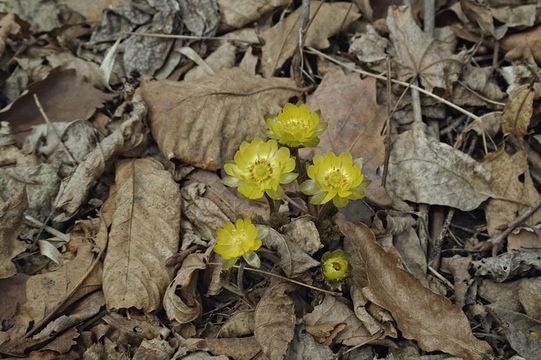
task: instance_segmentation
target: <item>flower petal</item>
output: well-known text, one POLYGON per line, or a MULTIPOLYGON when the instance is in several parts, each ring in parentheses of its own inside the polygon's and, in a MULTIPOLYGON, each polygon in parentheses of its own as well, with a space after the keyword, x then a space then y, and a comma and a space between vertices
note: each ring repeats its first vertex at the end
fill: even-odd
POLYGON ((324 204, 323 200, 327 194, 326 192, 319 192, 312 196, 309 201, 312 204, 320 205, 324 204))
POLYGON ((279 200, 283 198, 285 194, 283 190, 279 185, 276 189, 268 189, 265 191, 269 196, 270 198, 275 200, 279 200))
POLYGON ((235 177, 230 176, 226 176, 222 179, 222 183, 230 187, 238 187, 242 182, 241 180, 235 177))
POLYGON ((321 188, 318 186, 314 180, 305 180, 299 187, 300 191, 303 193, 307 195, 314 195, 319 192, 321 192, 321 188))
POLYGON ((260 187, 252 183, 243 182, 237 189, 240 193, 249 199, 256 200, 254 199, 259 199, 263 196, 263 192, 260 187))
POLYGON ((333 203, 337 208, 341 208, 345 207, 348 203, 349 202, 348 198, 344 198, 339 196, 337 196, 333 198, 333 203))
POLYGON ((290 172, 281 175, 280 182, 282 184, 287 184, 295 180, 298 176, 298 175, 299 174, 290 172))

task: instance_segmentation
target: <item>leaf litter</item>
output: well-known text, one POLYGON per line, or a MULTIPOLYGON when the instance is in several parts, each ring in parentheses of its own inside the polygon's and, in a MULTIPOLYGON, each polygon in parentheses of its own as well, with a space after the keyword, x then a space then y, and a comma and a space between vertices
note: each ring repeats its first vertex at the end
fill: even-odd
MULTIPOLYGON (((19 0, 0 3, 0 87, 0 292, 0 356, 66 359, 392 359, 396 358, 535 359, 539 354, 541 327, 541 238, 539 70, 541 20, 536 2, 439 1, 436 14, 424 13, 418 5, 395 5, 396 1, 235 1, 121 0, 36 2, 19 0), (266 119, 277 117, 286 103, 305 103, 327 126, 316 147, 290 150, 299 178, 281 186, 286 194, 280 200, 247 198, 221 181, 238 148, 256 137, 266 138, 266 119), (329 205, 310 204, 300 184, 311 178, 305 169, 316 155, 349 152, 371 184, 363 190, 364 199, 350 199, 343 213, 358 220, 351 222, 329 205), (241 218, 251 220, 257 230, 255 254, 225 260, 213 251, 218 231, 241 218), (327 252, 343 249, 348 253, 345 282, 329 281, 321 271, 327 252)), ((260 176, 260 168, 249 168, 253 178, 260 176)))

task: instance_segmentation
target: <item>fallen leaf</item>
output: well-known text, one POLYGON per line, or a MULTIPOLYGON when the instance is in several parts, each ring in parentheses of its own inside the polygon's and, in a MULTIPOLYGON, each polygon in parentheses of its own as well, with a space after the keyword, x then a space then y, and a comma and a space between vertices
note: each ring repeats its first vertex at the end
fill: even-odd
POLYGON ((71 348, 77 344, 76 340, 80 335, 78 330, 74 326, 68 330, 62 333, 51 342, 46 345, 41 351, 49 350, 54 352, 58 354, 64 354, 68 352, 71 348))
POLYGON ((52 2, 42 3, 38 3, 31 0, 16 0, 12 1, 5 1, 0 4, 0 13, 12 13, 31 24, 32 28, 31 30, 36 33, 48 32, 62 25, 61 16, 61 10, 57 4, 52 2))
POLYGON ((17 22, 16 16, 13 14, 5 14, 0 21, 0 56, 3 56, 6 46, 6 42, 10 36, 18 33, 21 29, 20 25, 17 22))
POLYGON ((188 347, 195 350, 201 350, 208 351, 215 355, 224 355, 233 359, 234 360, 250 360, 254 359, 263 360, 268 360, 267 356, 258 356, 261 352, 261 348, 254 335, 253 337, 231 338, 226 338, 186 339, 191 343, 188 347))
POLYGON ((329 347, 318 343, 313 336, 304 331, 299 327, 291 344, 287 355, 287 359, 292 360, 305 360, 309 359, 314 360, 331 360, 335 359, 335 355, 329 347))
POLYGON ((169 360, 175 351, 175 349, 164 339, 157 338, 149 340, 143 340, 141 344, 137 349, 132 359, 135 360, 169 360))
POLYGON ((178 3, 180 10, 179 14, 183 24, 191 33, 197 36, 213 36, 217 31, 220 24, 221 17, 219 13, 218 5, 215 0, 187 0, 178 3))
POLYGON ((423 32, 414 19, 410 7, 404 6, 391 6, 387 16, 387 24, 390 34, 390 38, 396 52, 394 60, 400 79, 405 81, 414 77, 419 76, 421 83, 426 90, 431 91, 435 88, 447 89, 449 84, 457 80, 461 69, 461 63, 464 57, 462 53, 455 55, 453 49, 451 49, 442 42, 423 32))
POLYGON ((541 335, 541 321, 538 321, 520 313, 489 306, 489 307, 496 315, 502 323, 501 326, 503 333, 509 342, 510 346, 520 355, 527 359, 534 359, 538 358, 541 351, 541 342, 539 339, 541 335))
POLYGON ((535 227, 521 226, 508 235, 507 240, 507 251, 520 250, 537 249, 541 249, 541 231, 535 227))
POLYGON ((38 97, 40 103, 51 122, 69 122, 77 120, 85 120, 91 117, 97 108, 102 107, 105 102, 112 99, 114 95, 105 93, 97 89, 77 75, 76 71, 72 69, 66 70, 55 69, 43 80, 29 85, 26 92, 12 103, 0 111, 0 121, 7 121, 10 125, 13 133, 19 144, 23 143, 24 138, 33 125, 41 124, 45 122, 34 100, 34 94, 38 97))
POLYGON ((304 320, 307 333, 311 334, 318 342, 327 345, 339 343, 349 346, 354 346, 367 343, 371 340, 375 340, 374 336, 367 331, 363 324, 355 315, 352 309, 342 300, 333 296, 325 295, 322 303, 316 306, 312 312, 304 316, 304 320))
POLYGON ((121 161, 117 166, 115 178, 115 207, 109 237, 109 242, 104 264, 103 289, 108 309, 115 309, 135 307, 149 312, 160 309, 163 295, 173 275, 173 269, 166 267, 165 263, 167 259, 175 254, 179 246, 180 214, 181 198, 178 186, 169 174, 158 161, 147 158, 143 159, 121 161))
POLYGON ((145 137, 143 131, 144 121, 147 109, 144 103, 136 97, 133 98, 132 111, 127 115, 127 119, 114 131, 100 142, 86 157, 77 167, 73 174, 70 177, 63 180, 59 191, 54 202, 55 209, 57 213, 55 221, 62 222, 71 218, 86 200, 89 191, 97 179, 101 176, 105 169, 106 163, 114 156, 132 149, 142 143, 145 137))
MULTIPOLYGON (((230 359, 226 356, 221 355, 217 356, 212 356, 210 355, 206 352, 198 351, 182 357, 182 360, 226 360, 230 359)), ((174 360, 179 359, 175 357, 171 359, 174 360)))
POLYGON ((371 68, 375 65, 371 63, 381 63, 385 61, 387 57, 386 50, 389 45, 389 40, 379 35, 372 25, 367 25, 366 32, 356 35, 352 40, 349 49, 349 53, 356 56, 359 61, 366 63, 368 63, 371 68))
POLYGON ((479 279, 478 294, 480 298, 484 299, 487 303, 496 307, 518 312, 523 311, 521 304, 517 295, 519 291, 521 280, 513 281, 509 281, 501 283, 488 279, 479 279))
POLYGON ((285 6, 289 4, 289 0, 259 0, 255 1, 251 0, 218 0, 218 3, 222 17, 222 25, 226 28, 241 28, 247 24, 257 20, 265 14, 270 12, 279 7, 285 6))
MULTIPOLYGON (((6 328, 12 326, 15 321, 15 316, 19 308, 26 300, 26 282, 29 277, 28 275, 20 273, 8 278, 0 279, 0 291, 5 295, 0 298, 0 321, 6 328)), ((0 339, 0 345, 4 342, 0 339)))
POLYGON ((206 254, 189 254, 183 262, 181 267, 174 279, 168 286, 163 299, 163 306, 166 312, 168 318, 182 324, 188 323, 194 320, 200 315, 202 307, 196 287, 197 286, 198 270, 202 270, 206 268, 205 260, 206 254))
POLYGON ((441 258, 441 270, 452 274, 455 294, 455 304, 462 309, 467 304, 466 301, 467 292, 474 281, 469 273, 469 269, 472 261, 471 257, 464 257, 457 255, 449 258, 441 258))
POLYGON ((504 134, 507 135, 512 134, 520 138, 524 137, 528 132, 528 128, 533 112, 533 101, 535 92, 528 85, 524 85, 515 89, 509 96, 509 100, 503 111, 502 118, 502 129, 504 134))
POLYGON ((519 53, 523 53, 527 51, 531 54, 537 62, 541 62, 541 42, 540 37, 541 31, 541 27, 539 25, 535 27, 522 32, 512 34, 505 37, 500 43, 501 48, 507 51, 506 58, 510 52, 519 53))
MULTIPOLYGON (((311 24, 305 35, 304 42, 304 46, 320 49, 326 48, 330 46, 329 38, 346 29, 354 21, 360 17, 357 7, 353 3, 340 2, 326 3, 318 1, 310 1, 310 18, 311 24)), ((295 50, 298 46, 299 38, 299 19, 303 10, 301 6, 299 8, 271 28, 263 32, 262 37, 265 42, 262 49, 261 71, 265 77, 270 78, 276 69, 280 68, 285 62, 289 58, 293 55, 295 50)))
POLYGON ((162 153, 169 159, 176 159, 197 167, 213 170, 221 167, 225 161, 232 159, 241 142, 261 135, 265 127, 264 117, 269 114, 277 113, 282 105, 291 97, 299 93, 299 89, 295 88, 293 80, 284 78, 276 78, 264 79, 258 76, 249 75, 239 68, 223 69, 214 75, 194 81, 146 81, 141 84, 140 90, 143 98, 149 107, 152 133, 162 153))
POLYGON ((518 295, 519 301, 523 309, 525 314, 537 320, 541 321, 541 277, 536 277, 532 278, 524 278, 519 281, 518 295))
MULTIPOLYGON (((483 160, 483 164, 492 174, 490 183, 491 191, 496 194, 504 196, 512 201, 497 199, 489 199, 486 206, 485 213, 487 224, 487 231, 490 237, 498 234, 501 230, 502 226, 505 227, 534 202, 540 196, 535 187, 529 171, 528 159, 526 153, 520 150, 510 156, 504 148, 495 152, 487 154, 483 160)), ((530 218, 525 221, 525 225, 534 225, 541 221, 541 211, 537 211, 530 218)))
POLYGON ((389 311, 392 315, 405 338, 416 340, 421 348, 426 351, 442 351, 453 355, 470 359, 483 359, 484 355, 492 351, 488 344, 475 338, 472 333, 468 320, 463 312, 446 298, 436 294, 423 286, 414 276, 398 267, 399 259, 391 253, 385 251, 377 244, 374 234, 363 224, 354 224, 347 221, 342 215, 338 214, 335 219, 337 224, 349 243, 353 245, 349 247, 356 250, 351 255, 360 259, 366 272, 367 285, 362 291, 368 300, 389 311))
POLYGON ((105 338, 103 343, 97 342, 89 346, 84 352, 83 357, 86 360, 110 359, 123 360, 130 360, 128 354, 116 348, 117 344, 107 338, 105 338))
POLYGON ((224 323, 220 329, 219 336, 225 338, 240 337, 252 334, 254 330, 254 311, 241 311, 235 313, 224 323))
POLYGON ((280 231, 305 252, 311 256, 322 248, 323 248, 318 230, 314 222, 304 217, 298 217, 300 218, 293 219, 287 224, 281 227, 280 231))
POLYGON ((59 3, 63 4, 82 15, 90 23, 95 23, 100 21, 102 14, 103 10, 111 7, 115 7, 128 4, 130 0, 101 0, 89 2, 76 0, 60 0, 59 3))
POLYGON ((384 158, 384 137, 381 133, 386 118, 383 108, 377 103, 376 94, 376 80, 372 78, 361 79, 356 73, 346 74, 341 70, 327 73, 318 88, 308 100, 308 104, 313 111, 321 111, 322 119, 328 123, 328 129, 320 137, 320 143, 317 148, 303 151, 303 156, 310 157, 315 153, 324 153, 328 151, 333 151, 337 154, 348 150, 354 157, 363 157, 363 170, 373 177, 378 166, 382 165, 384 158))
POLYGON ((498 282, 501 282, 523 276, 534 270, 541 271, 541 264, 540 260, 541 256, 541 250, 535 249, 536 250, 524 251, 514 251, 502 254, 495 257, 485 258, 471 262, 476 275, 490 278, 498 282))
POLYGON ((395 192, 401 199, 418 203, 449 206, 465 211, 473 210, 491 195, 489 186, 490 174, 484 167, 468 155, 452 148, 452 147, 433 138, 428 138, 425 132, 425 126, 421 124, 399 135, 394 144, 391 152, 389 165, 388 188, 395 192))
POLYGON ((293 277, 302 273, 315 266, 319 266, 319 262, 315 260, 307 254, 296 244, 283 235, 271 228, 269 228, 269 233, 266 237, 262 239, 264 245, 269 248, 277 252, 280 258, 280 263, 276 265, 281 267, 285 274, 289 277, 293 277))
POLYGON ((17 269, 11 259, 26 249, 24 243, 18 240, 18 235, 23 219, 24 213, 28 205, 26 193, 24 186, 19 186, 18 191, 3 203, 0 196, 0 224, 3 224, 0 228, 0 279, 11 277, 17 273, 17 269))
POLYGON ((263 351, 270 360, 278 360, 283 359, 294 336, 295 324, 296 320, 293 302, 287 293, 294 289, 290 283, 281 282, 271 283, 271 284, 265 292, 256 307, 254 317, 254 334, 263 351))

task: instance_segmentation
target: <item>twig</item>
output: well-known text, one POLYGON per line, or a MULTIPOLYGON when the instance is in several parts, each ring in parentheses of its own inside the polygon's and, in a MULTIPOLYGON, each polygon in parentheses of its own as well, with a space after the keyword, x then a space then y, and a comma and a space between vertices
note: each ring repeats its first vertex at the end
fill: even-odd
POLYGON ((392 91, 391 74, 392 76, 391 67, 391 63, 390 58, 388 55, 386 59, 387 71, 386 91, 387 95, 387 102, 386 106, 387 110, 386 129, 385 148, 385 154, 381 184, 385 189, 386 183, 392 143, 391 138, 391 120, 392 112, 391 107, 392 91))
POLYGON ((59 143, 63 150, 67 155, 70 160, 71 160, 73 164, 79 164, 79 162, 75 159, 71 153, 67 148, 63 142, 61 136, 57 133, 56 129, 52 123, 51 122, 44 110, 38 98, 37 94, 33 94, 33 96, 35 103, 39 110, 41 115, 45 121, 50 127, 52 132, 55 134, 58 139, 59 143))
POLYGON ((424 23, 424 33, 430 36, 433 37, 435 25, 435 0, 424 0, 424 17, 423 15, 424 23))
MULTIPOLYGON (((245 266, 244 270, 271 276, 291 283, 317 291, 335 296, 341 296, 343 293, 328 290, 320 288, 307 284, 270 272, 263 270, 245 266)), ((208 262, 207 265, 217 265, 217 263, 208 262)), ((231 267, 239 269, 240 265, 234 265, 231 267)))
POLYGON ((235 39, 230 38, 226 37, 208 36, 183 35, 165 34, 159 33, 137 32, 121 32, 118 34, 125 35, 133 35, 145 37, 152 37, 170 39, 177 39, 200 40, 211 40, 232 41, 241 42, 251 44, 260 44, 260 42, 255 42, 247 40, 235 39))
POLYGON ((534 213, 541 208, 541 197, 537 200, 527 209, 514 220, 510 223, 506 229, 500 233, 483 242, 476 245, 476 249, 481 251, 485 251, 492 248, 493 252, 493 256, 495 251, 499 246, 507 237, 511 232, 526 220, 534 213))
POLYGON ((284 200, 288 203, 302 212, 306 214, 310 214, 310 212, 307 207, 301 204, 296 202, 288 196, 286 195, 284 195, 284 200))
MULTIPOLYGON (((429 96, 446 105, 460 112, 465 115, 474 119, 480 120, 480 117, 453 103, 422 88, 418 86, 402 81, 394 79, 391 79, 391 82, 402 86, 410 88, 414 88, 425 95, 429 96)), ((387 80, 387 76, 377 74, 354 67, 348 64, 342 62, 316 49, 311 47, 307 47, 310 53, 320 56, 326 59, 351 71, 363 75, 385 81, 387 80)))
POLYGON ((445 284, 449 289, 454 290, 454 287, 452 283, 440 274, 440 273, 430 266, 427 267, 429 271, 430 272, 437 278, 445 284))
POLYGON ((429 253, 429 265, 435 269, 439 269, 440 265, 441 255, 441 249, 444 238, 447 232, 455 212, 455 210, 451 208, 447 214, 444 222, 442 226, 441 230, 438 235, 433 237, 432 246, 429 253))

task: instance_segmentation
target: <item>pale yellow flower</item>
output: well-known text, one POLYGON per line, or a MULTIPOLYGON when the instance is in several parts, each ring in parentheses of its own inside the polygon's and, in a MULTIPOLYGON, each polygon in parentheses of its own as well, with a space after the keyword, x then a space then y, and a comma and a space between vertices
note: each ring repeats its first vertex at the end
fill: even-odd
POLYGON ((332 200, 336 207, 342 207, 346 206, 349 200, 354 200, 364 198, 364 189, 367 183, 362 173, 361 168, 362 164, 358 161, 354 162, 350 153, 345 152, 337 156, 331 151, 323 156, 319 155, 315 155, 313 159, 313 165, 308 166, 307 170, 307 174, 310 179, 301 184, 300 189, 304 194, 311 196, 310 203, 315 204, 324 204, 332 200))
POLYGON ((336 250, 334 251, 325 253, 322 257, 322 261, 321 268, 324 279, 328 282, 336 282, 341 281, 346 278, 349 274, 349 254, 342 250, 336 250))
POLYGON ((224 270, 233 265, 241 256, 252 266, 259 267, 259 259, 255 251, 261 247, 262 243, 260 239, 262 234, 250 219, 246 219, 238 218, 234 225, 231 221, 224 222, 224 225, 216 231, 216 244, 213 250, 224 259, 224 270))
POLYGON ((262 198, 265 192, 273 199, 280 199, 284 196, 284 192, 280 184, 288 184, 297 178, 297 174, 292 172, 295 168, 295 159, 290 156, 290 152, 288 148, 284 147, 279 148, 276 141, 270 140, 265 142, 259 138, 255 138, 251 143, 243 142, 234 157, 234 161, 226 163, 224 167, 225 172, 229 175, 222 180, 227 186, 236 187, 241 194, 250 199, 257 199, 262 198))
POLYGON ((319 136, 324 132, 327 127, 326 123, 320 121, 319 113, 310 111, 306 104, 299 103, 296 105, 288 103, 276 117, 267 119, 267 136, 276 140, 282 144, 291 147, 314 147, 318 145, 319 141, 319 136))

